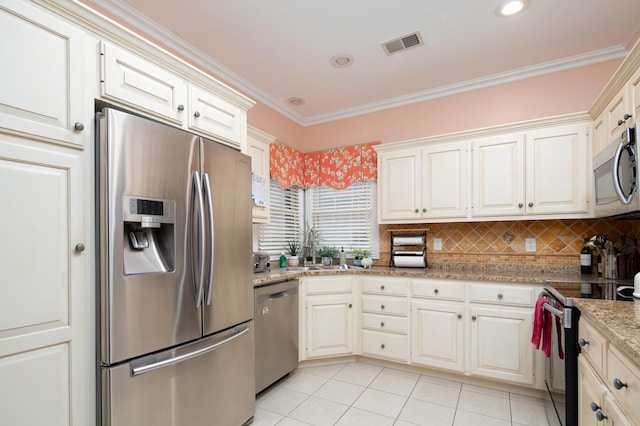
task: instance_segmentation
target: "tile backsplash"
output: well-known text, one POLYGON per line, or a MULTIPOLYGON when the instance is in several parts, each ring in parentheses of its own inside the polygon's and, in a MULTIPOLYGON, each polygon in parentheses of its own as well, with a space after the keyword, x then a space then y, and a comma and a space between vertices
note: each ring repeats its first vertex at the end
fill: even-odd
POLYGON ((428 229, 427 238, 427 256, 429 264, 464 263, 479 263, 558 266, 575 266, 579 271, 579 253, 583 245, 583 239, 598 234, 604 234, 615 243, 620 241, 622 234, 637 241, 640 236, 640 221, 607 219, 578 219, 574 220, 547 220, 445 223, 400 225, 380 225, 380 263, 388 264, 390 253, 390 231, 403 230, 408 232, 428 229), (536 252, 527 252, 525 248, 525 240, 533 237, 536 242, 536 252), (442 239, 442 250, 434 251, 434 238, 442 239))

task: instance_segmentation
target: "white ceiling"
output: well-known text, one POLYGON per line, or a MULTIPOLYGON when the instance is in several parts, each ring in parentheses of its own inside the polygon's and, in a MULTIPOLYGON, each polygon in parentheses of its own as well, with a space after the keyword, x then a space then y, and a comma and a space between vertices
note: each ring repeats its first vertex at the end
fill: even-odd
POLYGON ((574 67, 625 56, 640 35, 640 0, 533 0, 523 15, 499 19, 494 12, 501 0, 397 0, 393 1, 351 0, 208 0, 159 1, 155 0, 82 0, 95 4, 248 95, 303 125, 310 125, 574 67), (380 43, 414 31, 421 32, 425 44, 390 56, 385 55, 380 43), (353 57, 353 66, 338 69, 329 63, 335 54, 347 54, 353 57), (289 97, 303 97, 307 102, 299 107, 286 104, 289 97))

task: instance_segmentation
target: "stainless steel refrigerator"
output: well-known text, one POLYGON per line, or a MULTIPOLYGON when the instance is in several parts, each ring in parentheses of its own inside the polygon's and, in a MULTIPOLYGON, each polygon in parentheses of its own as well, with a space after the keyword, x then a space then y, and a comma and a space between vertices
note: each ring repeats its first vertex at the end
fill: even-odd
POLYGON ((249 157, 223 145, 162 124, 106 107, 97 117, 98 193, 97 197, 99 270, 100 373, 98 378, 99 418, 103 425, 162 426, 241 425, 252 420, 255 407, 251 215, 251 165, 249 157))

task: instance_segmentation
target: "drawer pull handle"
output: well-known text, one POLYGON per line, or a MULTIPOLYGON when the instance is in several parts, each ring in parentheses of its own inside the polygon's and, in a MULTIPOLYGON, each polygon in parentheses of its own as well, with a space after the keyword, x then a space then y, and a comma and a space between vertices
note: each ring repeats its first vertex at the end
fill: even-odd
POLYGON ((380 325, 382 328, 385 326, 384 322, 381 322, 380 325))
POLYGON ((457 316, 458 319, 462 319, 462 314, 458 313, 457 316))
POLYGON ((381 305, 381 310, 384 310, 385 309, 385 305, 381 305))
POLYGON ((627 383, 622 382, 620 379, 616 378, 613 381, 613 383, 614 387, 618 390, 628 387, 627 383))
POLYGON ((601 409, 601 408, 596 402, 592 402, 590 406, 592 411, 595 412, 601 409))
POLYGON ((383 342, 380 347, 382 348, 380 349, 384 349, 385 348, 385 344, 383 342))
POLYGON ((385 289, 384 285, 381 285, 380 287, 380 291, 381 289, 382 291, 385 289))
POLYGON ((600 411, 599 410, 596 414, 596 419, 597 417, 598 421, 602 421, 608 419, 608 416, 605 415, 600 411))
POLYGON ((434 289, 434 293, 436 296, 439 292, 439 291, 436 287, 436 289, 434 289))
POLYGON ((498 300, 502 300, 503 298, 503 294, 501 293, 500 292, 497 296, 498 300))
POLYGON ((589 341, 586 340, 582 338, 579 340, 579 344, 582 348, 583 347, 587 345, 589 345, 589 341))

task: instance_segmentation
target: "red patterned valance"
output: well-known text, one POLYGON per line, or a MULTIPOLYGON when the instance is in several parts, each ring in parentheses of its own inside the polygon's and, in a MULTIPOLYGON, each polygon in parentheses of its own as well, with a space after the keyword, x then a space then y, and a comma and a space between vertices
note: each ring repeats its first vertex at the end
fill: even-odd
POLYGON ((303 154, 290 147, 277 142, 270 145, 270 164, 271 178, 275 179, 281 187, 286 188, 295 185, 305 188, 312 186, 327 186, 339 190, 344 189, 356 182, 371 180, 377 180, 377 154, 373 148, 378 142, 303 154))

